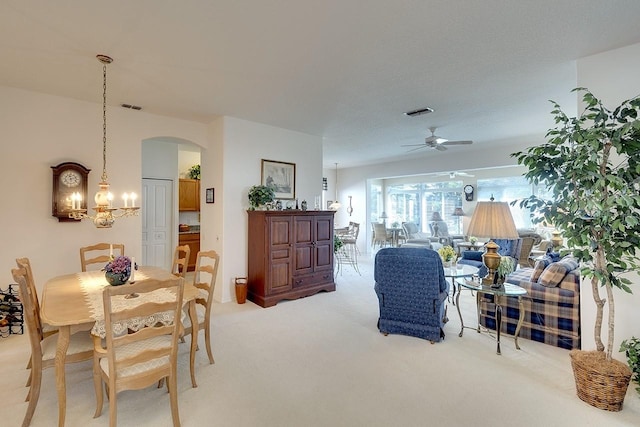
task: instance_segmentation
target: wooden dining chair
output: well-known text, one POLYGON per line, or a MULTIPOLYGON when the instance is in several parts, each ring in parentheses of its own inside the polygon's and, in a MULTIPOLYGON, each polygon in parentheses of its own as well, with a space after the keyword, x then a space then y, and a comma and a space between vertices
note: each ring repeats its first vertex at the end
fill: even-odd
MULTIPOLYGON (((41 386, 43 370, 55 365, 57 335, 50 335, 45 337, 39 320, 39 315, 33 302, 34 298, 31 292, 27 277, 27 271, 23 268, 11 270, 14 281, 18 284, 19 293, 23 307, 23 314, 29 337, 31 348, 31 369, 29 391, 26 400, 29 404, 21 427, 29 426, 38 402, 41 386)), ((71 363, 93 359, 93 343, 89 334, 83 333, 72 334, 66 357, 66 363, 71 363)))
POLYGON ((177 276, 184 278, 187 271, 190 254, 190 245, 183 245, 181 246, 177 246, 175 250, 172 264, 171 273, 177 276))
POLYGON ((119 244, 100 243, 80 248, 81 271, 86 272, 88 266, 95 264, 100 264, 101 268, 105 266, 110 260, 110 249, 114 250, 114 256, 120 255, 124 255, 124 244, 119 244))
MULTIPOLYGON (((18 269, 25 269, 25 278, 29 289, 29 293, 34 309, 37 314, 34 320, 38 323, 37 327, 41 329, 44 337, 57 333, 58 331, 57 327, 48 324, 42 320, 40 306, 34 277, 30 261, 27 257, 17 258, 16 262, 18 269)), ((30 357, 27 365, 27 369, 30 369, 32 364, 32 358, 30 357)), ((29 387, 32 379, 31 373, 25 386, 29 387)))
MULTIPOLYGON (((215 250, 198 252, 196 266, 194 273, 193 285, 200 290, 200 295, 196 300, 196 309, 198 320, 198 331, 205 329, 205 344, 210 364, 214 363, 211 347, 211 330, 210 322, 213 297, 216 281, 217 272, 219 264, 219 255, 215 250)), ((188 335, 192 335, 192 330, 190 318, 185 315, 184 324, 184 336, 188 335)), ((192 336, 191 340, 198 338, 192 336)))
POLYGON ((40 305, 31 264, 29 259, 25 257, 16 259, 17 268, 25 270, 25 277, 34 309, 37 314, 35 319, 38 324, 38 327, 42 329, 43 334, 45 337, 58 331, 57 327, 48 324, 41 319, 41 314, 40 305))
POLYGON ((180 426, 177 395, 177 345, 180 328, 180 316, 183 298, 184 278, 174 278, 163 281, 150 279, 123 286, 108 286, 103 292, 103 302, 106 336, 104 340, 99 337, 94 337, 94 358, 93 373, 97 407, 93 418, 101 416, 103 404, 103 382, 107 388, 109 403, 109 426, 117 426, 117 393, 124 390, 138 390, 165 379, 169 390, 171 411, 174 426, 180 426), (159 290, 169 291, 172 298, 156 299, 151 293, 159 290), (164 318, 162 322, 147 322, 139 325, 139 318, 149 318, 155 315, 164 318), (121 308, 122 298, 128 295, 138 295, 128 300, 132 304, 121 308), (127 330, 132 323, 137 325, 135 332, 121 333, 121 329, 127 330))

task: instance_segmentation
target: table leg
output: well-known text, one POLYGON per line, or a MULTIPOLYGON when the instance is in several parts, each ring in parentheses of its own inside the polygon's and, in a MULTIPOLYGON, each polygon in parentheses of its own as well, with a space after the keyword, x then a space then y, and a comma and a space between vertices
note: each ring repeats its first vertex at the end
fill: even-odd
POLYGON ((192 385, 193 389, 197 387, 195 376, 195 357, 197 348, 198 336, 198 330, 199 326, 197 316, 195 299, 189 301, 189 315, 192 329, 191 334, 190 361, 190 370, 192 385))
POLYGON ((459 316, 461 325, 461 329, 459 334, 459 338, 463 336, 464 327, 463 318, 461 314, 461 312, 459 304, 459 299, 462 287, 460 286, 459 285, 457 292, 455 300, 456 300, 455 306, 456 306, 459 316))
POLYGON ((476 299, 477 319, 477 333, 481 332, 481 326, 480 320, 481 322, 481 314, 480 310, 481 296, 480 298, 481 292, 477 290, 476 295, 476 299))
POLYGON ((524 305, 522 297, 518 296, 519 308, 519 317, 515 333, 515 343, 516 349, 520 350, 519 344, 518 343, 518 338, 519 334, 524 318, 524 305))
MULTIPOLYGON (((500 341, 501 328, 502 312, 502 308, 500 304, 496 304, 496 321, 497 343, 497 354, 501 356, 500 341)), ((497 302, 497 297, 496 300, 497 302)))
MULTIPOLYGON (((451 279, 451 280, 454 296, 456 293, 456 280, 453 276, 451 279)), ((457 301, 457 297, 455 301, 454 300, 452 297, 452 302, 454 306, 456 306, 458 302, 457 301)), ((459 295, 461 286, 459 284, 458 286, 458 290, 457 295, 459 295)))
POLYGON ((58 334, 55 361, 56 385, 58 397, 58 403, 59 417, 58 426, 63 427, 65 423, 66 407, 66 387, 65 370, 66 356, 70 340, 70 325, 60 326, 58 334))

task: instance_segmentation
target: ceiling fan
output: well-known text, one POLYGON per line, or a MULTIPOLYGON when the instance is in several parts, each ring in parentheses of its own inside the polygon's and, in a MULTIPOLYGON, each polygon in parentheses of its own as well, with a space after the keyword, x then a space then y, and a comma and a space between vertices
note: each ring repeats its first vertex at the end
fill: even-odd
POLYGON ((435 135, 436 127, 430 127, 431 135, 425 138, 425 142, 421 144, 414 144, 402 145, 402 147, 417 147, 407 151, 410 152, 415 151, 424 148, 430 148, 435 149, 439 151, 443 151, 448 150, 446 146, 459 145, 468 145, 474 142, 470 140, 463 140, 451 141, 445 138, 435 135))

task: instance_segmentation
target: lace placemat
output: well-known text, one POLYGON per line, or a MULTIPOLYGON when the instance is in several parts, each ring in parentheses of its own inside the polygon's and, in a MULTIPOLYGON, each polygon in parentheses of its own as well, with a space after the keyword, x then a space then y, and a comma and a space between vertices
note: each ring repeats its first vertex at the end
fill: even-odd
MULTIPOLYGON (((104 288, 109 285, 102 271, 90 271, 77 274, 85 300, 92 316, 96 321, 91 333, 105 339, 106 333, 102 296, 104 288)), ((117 311, 129 308, 148 302, 167 302, 175 300, 174 294, 166 289, 159 289, 146 294, 142 294, 135 298, 127 298, 123 294, 112 298, 112 310, 117 311)), ((170 325, 173 321, 173 312, 169 311, 146 317, 137 317, 113 325, 114 331, 118 334, 126 333, 128 329, 136 331, 146 326, 150 326, 160 323, 170 325)), ((136 271, 135 276, 136 281, 141 281, 151 278, 142 271, 136 271)))

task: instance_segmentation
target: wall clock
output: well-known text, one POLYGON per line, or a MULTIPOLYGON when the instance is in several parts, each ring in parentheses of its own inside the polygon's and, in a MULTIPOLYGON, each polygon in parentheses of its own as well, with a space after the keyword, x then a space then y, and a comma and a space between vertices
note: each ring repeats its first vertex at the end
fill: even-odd
POLYGON ((471 185, 466 185, 464 186, 465 200, 468 201, 473 201, 474 193, 474 187, 471 185))
POLYGON ((52 216, 57 217, 59 222, 81 221, 69 218, 69 214, 72 206, 71 197, 72 193, 79 193, 82 198, 80 206, 82 209, 86 209, 88 190, 88 176, 90 169, 86 168, 81 164, 73 162, 65 162, 51 167, 53 172, 52 207, 52 216))

